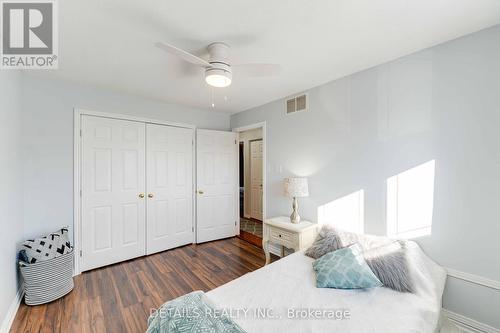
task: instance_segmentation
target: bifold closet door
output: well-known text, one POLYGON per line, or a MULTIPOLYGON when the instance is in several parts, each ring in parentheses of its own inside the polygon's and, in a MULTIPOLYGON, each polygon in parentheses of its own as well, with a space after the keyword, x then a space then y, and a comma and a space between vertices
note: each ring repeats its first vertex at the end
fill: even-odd
POLYGON ((82 252, 82 267, 83 271, 129 259, 145 254, 145 123, 90 116, 82 116, 82 162, 81 166, 82 188, 82 218, 81 222, 82 252))
POLYGON ((238 134, 229 132, 206 130, 197 130, 197 184, 198 188, 197 199, 197 243, 235 236, 238 216, 237 198, 238 199, 236 164, 237 148, 236 140, 238 134))
POLYGON ((258 140, 256 141, 250 141, 250 159, 251 201, 251 217, 262 221, 263 215, 263 140, 258 140))
POLYGON ((147 171, 146 175, 147 189, 147 253, 149 254, 192 243, 194 239, 193 222, 193 150, 194 130, 183 128, 150 124, 146 124, 147 149, 146 158, 147 171))

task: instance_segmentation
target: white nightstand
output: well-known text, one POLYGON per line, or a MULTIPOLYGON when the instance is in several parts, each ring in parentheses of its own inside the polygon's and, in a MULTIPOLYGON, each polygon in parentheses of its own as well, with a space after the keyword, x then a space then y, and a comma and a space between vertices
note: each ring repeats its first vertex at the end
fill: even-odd
POLYGON ((318 224, 307 221, 301 221, 300 223, 296 224, 291 223, 289 217, 282 216, 264 220, 263 231, 263 239, 262 243, 266 259, 266 266, 270 261, 269 243, 274 243, 282 246, 282 257, 284 254, 284 247, 290 248, 296 251, 308 248, 313 242, 317 234, 318 224))

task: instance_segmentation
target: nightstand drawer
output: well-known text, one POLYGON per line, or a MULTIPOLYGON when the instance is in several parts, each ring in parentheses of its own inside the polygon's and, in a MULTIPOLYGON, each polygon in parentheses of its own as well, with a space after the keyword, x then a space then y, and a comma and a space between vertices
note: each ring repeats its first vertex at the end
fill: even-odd
POLYGON ((290 245, 297 243, 298 239, 298 234, 287 231, 283 229, 275 228, 271 228, 270 233, 270 237, 272 241, 276 241, 282 243, 287 243, 290 245))

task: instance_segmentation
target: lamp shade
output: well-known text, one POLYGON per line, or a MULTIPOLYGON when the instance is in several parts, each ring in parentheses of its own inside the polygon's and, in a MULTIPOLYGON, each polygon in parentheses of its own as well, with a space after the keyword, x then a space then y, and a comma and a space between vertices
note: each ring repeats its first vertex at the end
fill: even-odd
POLYGON ((301 178, 294 177, 290 178, 285 178, 284 181, 284 192, 285 196, 292 197, 305 197, 309 196, 308 185, 308 183, 307 178, 301 178))

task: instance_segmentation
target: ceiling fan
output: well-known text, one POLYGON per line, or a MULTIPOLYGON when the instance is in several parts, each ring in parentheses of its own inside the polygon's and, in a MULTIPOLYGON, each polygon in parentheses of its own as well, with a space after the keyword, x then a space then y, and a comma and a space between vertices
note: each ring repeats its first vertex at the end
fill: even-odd
POLYGON ((207 49, 209 56, 208 61, 167 43, 157 42, 155 46, 167 52, 180 58, 189 63, 205 68, 205 80, 208 85, 215 87, 226 87, 230 85, 232 80, 232 68, 236 68, 236 73, 248 76, 267 76, 278 75, 281 71, 281 66, 277 64, 254 63, 250 64, 231 64, 229 58, 230 50, 230 46, 223 42, 215 42, 208 45, 207 49))

